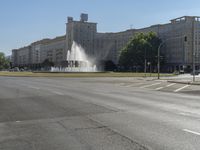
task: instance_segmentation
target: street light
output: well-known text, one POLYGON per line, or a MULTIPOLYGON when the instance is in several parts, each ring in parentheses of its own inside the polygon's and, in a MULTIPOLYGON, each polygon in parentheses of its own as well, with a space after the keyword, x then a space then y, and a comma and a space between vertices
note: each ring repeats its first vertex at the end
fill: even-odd
POLYGON ((187 36, 183 35, 185 36, 176 37, 172 38, 169 38, 161 42, 158 48, 157 61, 157 68, 158 72, 157 70, 158 73, 157 78, 160 79, 160 50, 162 46, 166 43, 166 41, 175 39, 184 38, 184 42, 188 41, 187 40, 187 36))

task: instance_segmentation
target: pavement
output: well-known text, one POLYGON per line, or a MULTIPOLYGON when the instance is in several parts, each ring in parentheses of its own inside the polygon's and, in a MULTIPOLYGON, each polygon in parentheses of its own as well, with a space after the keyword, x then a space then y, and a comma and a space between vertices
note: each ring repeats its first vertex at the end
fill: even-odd
POLYGON ((200 87, 197 85, 188 85, 176 83, 170 83, 165 80, 152 80, 141 78, 48 78, 14 77, 0 77, 0 150, 67 150, 127 150, 199 150, 200 144, 200 101, 199 97, 200 93, 200 87))

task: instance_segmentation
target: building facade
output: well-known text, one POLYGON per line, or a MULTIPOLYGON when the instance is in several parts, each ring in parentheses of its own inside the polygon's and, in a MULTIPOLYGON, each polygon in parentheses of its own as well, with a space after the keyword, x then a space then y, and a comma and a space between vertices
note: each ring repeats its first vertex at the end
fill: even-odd
POLYGON ((31 62, 31 46, 27 46, 19 49, 16 49, 12 50, 12 58, 13 66, 20 66, 18 67, 28 66, 31 62))
POLYGON ((66 36, 62 36, 52 39, 45 39, 38 41, 35 42, 26 47, 21 48, 12 50, 12 66, 15 67, 25 67, 29 68, 34 69, 40 68, 43 62, 47 59, 52 62, 56 65, 60 65, 65 59, 64 57, 65 57, 66 36))
POLYGON ((121 50, 134 35, 138 33, 146 33, 151 31, 156 33, 160 37, 164 43, 161 50, 164 54, 166 58, 167 69, 168 71, 181 70, 188 69, 186 70, 191 70, 195 63, 197 69, 199 69, 200 63, 200 40, 199 42, 200 34, 200 26, 199 17, 195 16, 186 16, 174 19, 170 23, 166 24, 160 24, 151 26, 146 28, 138 29, 130 29, 122 32, 114 33, 101 33, 97 32, 97 23, 88 22, 88 14, 81 14, 80 21, 75 21, 72 17, 68 17, 66 25, 66 33, 64 36, 58 37, 54 39, 46 39, 39 41, 35 42, 28 46, 23 48, 12 50, 12 61, 15 66, 20 66, 35 65, 40 64, 47 59, 53 62, 59 67, 66 59, 67 51, 71 49, 72 43, 74 41, 82 46, 85 50, 87 55, 94 58, 98 61, 105 61, 110 60, 117 64, 118 62, 121 50))

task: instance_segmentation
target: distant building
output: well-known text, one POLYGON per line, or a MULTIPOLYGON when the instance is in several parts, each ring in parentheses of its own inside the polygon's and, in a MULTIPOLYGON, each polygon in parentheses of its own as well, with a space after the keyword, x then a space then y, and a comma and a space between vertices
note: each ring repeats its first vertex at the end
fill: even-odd
POLYGON ((21 48, 12 50, 12 58, 13 66, 16 67, 28 67, 34 69, 40 67, 43 62, 47 59, 50 61, 51 61, 58 65, 62 63, 61 62, 65 60, 65 55, 66 37, 64 36, 60 36, 62 37, 57 37, 53 39, 44 39, 33 43, 26 47, 21 48))
POLYGON ((59 67, 66 59, 67 51, 71 49, 72 43, 74 41, 81 45, 89 56, 94 57, 99 61, 103 61, 110 60, 117 64, 119 59, 121 49, 125 46, 130 39, 137 33, 142 32, 144 33, 152 31, 156 33, 165 43, 162 50, 166 57, 167 65, 165 66, 168 71, 180 70, 185 69, 190 70, 192 66, 194 60, 198 70, 200 67, 200 44, 199 40, 200 36, 200 26, 199 17, 195 16, 185 16, 171 20, 171 23, 159 25, 161 24, 151 26, 146 28, 138 29, 130 29, 126 31, 115 33, 97 33, 97 23, 88 22, 88 14, 81 14, 80 21, 75 21, 73 17, 69 17, 66 26, 66 35, 52 39, 46 39, 39 41, 35 42, 28 46, 23 48, 12 50, 12 61, 15 66, 36 66, 42 63, 46 58, 53 62, 59 67))
POLYGON ((16 49, 12 50, 12 58, 13 66, 19 66, 17 67, 28 66, 31 62, 31 46, 27 46, 19 49, 16 49))
POLYGON ((40 63, 44 62, 46 58, 47 59, 50 60, 50 61, 55 63, 56 65, 60 65, 62 61, 64 61, 66 58, 66 36, 63 36, 59 37, 54 38, 56 39, 49 40, 43 43, 42 46, 40 53, 41 57, 40 55, 40 63))

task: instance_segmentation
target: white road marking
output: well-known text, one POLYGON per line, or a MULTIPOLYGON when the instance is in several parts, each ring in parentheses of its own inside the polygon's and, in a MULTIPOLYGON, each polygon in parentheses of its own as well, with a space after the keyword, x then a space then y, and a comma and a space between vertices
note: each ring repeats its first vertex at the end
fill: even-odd
POLYGON ((135 83, 123 86, 126 87, 138 86, 142 84, 143 84, 143 82, 141 83, 135 83))
POLYGON ((27 86, 30 88, 39 90, 40 88, 32 86, 27 86))
POLYGON ((52 91, 52 93, 54 93, 58 95, 65 95, 63 93, 55 91, 52 91))
POLYGON ((199 117, 199 113, 197 112, 198 113, 185 112, 180 112, 176 114, 187 117, 194 117, 198 119, 196 120, 200 120, 199 117))
POLYGON ((165 87, 159 87, 154 90, 160 90, 164 88, 165 87))
POLYGON ((22 122, 20 121, 16 121, 16 123, 22 122))
POLYGON ((174 91, 174 92, 178 92, 190 86, 191 85, 186 85, 182 87, 175 90, 174 91))
POLYGON ((177 83, 173 83, 168 85, 167 85, 164 87, 159 87, 154 90, 160 90, 164 88, 170 87, 176 84, 177 83))
POLYGON ((124 83, 117 83, 116 85, 122 86, 126 84, 124 83))
POLYGON ((142 86, 139 88, 144 88, 151 87, 152 86, 162 84, 160 83, 154 83, 154 84, 142 86))
POLYGON ((177 114, 180 114, 178 115, 189 116, 189 114, 184 112, 181 112, 177 114))
POLYGON ((200 136, 200 133, 199 132, 191 131, 193 130, 183 129, 183 131, 194 134, 200 136))
POLYGON ((168 85, 165 87, 170 87, 176 84, 177 83, 173 83, 168 85))
POLYGON ((196 114, 188 112, 181 112, 176 114, 188 117, 198 117, 199 115, 200 114, 196 114))

